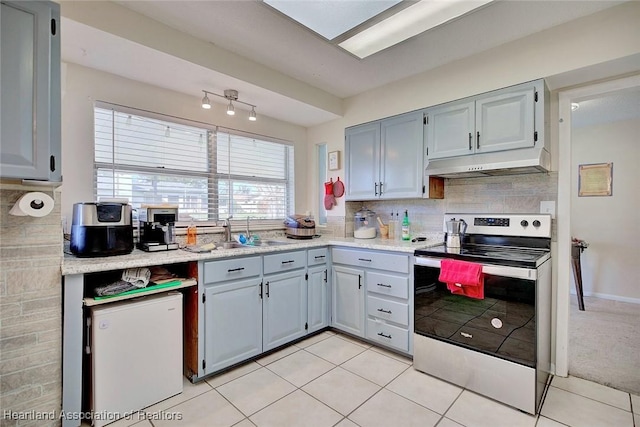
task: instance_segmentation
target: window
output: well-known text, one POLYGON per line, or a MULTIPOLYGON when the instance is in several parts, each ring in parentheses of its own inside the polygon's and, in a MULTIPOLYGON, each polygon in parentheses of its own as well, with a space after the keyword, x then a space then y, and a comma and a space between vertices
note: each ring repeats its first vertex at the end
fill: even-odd
POLYGON ((327 144, 317 144, 318 176, 318 180, 319 186, 317 187, 323 190, 318 192, 319 196, 318 203, 318 208, 319 212, 318 223, 321 225, 327 225, 327 211, 324 206, 324 183, 327 182, 327 144))
POLYGON ((180 221, 215 221, 232 216, 236 219, 246 218, 280 220, 293 210, 294 191, 293 168, 294 151, 293 146, 264 138, 145 112, 142 116, 139 111, 102 103, 94 108, 95 128, 95 198, 128 198, 135 209, 147 204, 178 204, 180 221))

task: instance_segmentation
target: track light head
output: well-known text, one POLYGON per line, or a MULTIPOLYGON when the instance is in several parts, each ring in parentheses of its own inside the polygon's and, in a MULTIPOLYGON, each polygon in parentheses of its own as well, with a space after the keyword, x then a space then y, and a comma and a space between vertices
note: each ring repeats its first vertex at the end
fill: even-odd
POLYGON ((206 91, 203 91, 205 94, 202 100, 202 108, 205 109, 209 109, 211 108, 211 104, 206 91))
POLYGON ((252 107, 252 109, 249 116, 249 120, 252 121, 256 121, 257 119, 256 113, 255 111, 255 107, 252 107))
POLYGON ((233 105, 232 101, 230 101, 228 106, 227 107, 227 114, 232 116, 235 115, 235 109, 233 105))

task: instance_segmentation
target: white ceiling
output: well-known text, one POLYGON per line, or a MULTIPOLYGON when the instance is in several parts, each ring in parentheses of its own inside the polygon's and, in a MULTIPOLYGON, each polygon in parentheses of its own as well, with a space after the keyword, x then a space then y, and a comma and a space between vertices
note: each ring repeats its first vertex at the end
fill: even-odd
MULTIPOLYGON (((341 99, 432 69, 450 62, 621 3, 621 1, 601 1, 521 0, 499 1, 364 59, 358 59, 259 1, 254 0, 218 1, 117 1, 119 5, 202 40, 341 99)), ((232 88, 239 91, 241 100, 258 106, 258 113, 304 126, 311 126, 337 118, 336 113, 254 81, 242 80, 232 75, 208 68, 68 19, 64 19, 65 10, 63 1, 62 55, 64 61, 75 63, 194 96, 194 102, 200 102, 203 88, 220 93, 225 89, 232 88)))

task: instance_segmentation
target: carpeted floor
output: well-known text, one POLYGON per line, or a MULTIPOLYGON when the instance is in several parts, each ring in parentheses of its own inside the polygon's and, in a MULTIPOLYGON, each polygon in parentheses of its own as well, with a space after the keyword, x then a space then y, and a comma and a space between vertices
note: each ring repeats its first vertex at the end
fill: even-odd
POLYGON ((640 395, 640 304, 636 304, 607 300, 594 297, 584 297, 585 311, 578 311, 576 296, 572 295, 571 302, 569 333, 569 374, 630 393, 640 395))

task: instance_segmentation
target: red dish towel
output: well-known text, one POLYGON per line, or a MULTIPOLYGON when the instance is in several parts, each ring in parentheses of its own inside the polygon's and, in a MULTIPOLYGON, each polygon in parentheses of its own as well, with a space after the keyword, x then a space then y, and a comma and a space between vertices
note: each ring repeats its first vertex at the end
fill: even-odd
POLYGON ((458 294, 477 299, 484 299, 484 278, 482 272, 482 265, 475 263, 450 259, 443 259, 441 262, 441 269, 439 277, 439 281, 447 284, 447 288, 454 294, 458 294))

